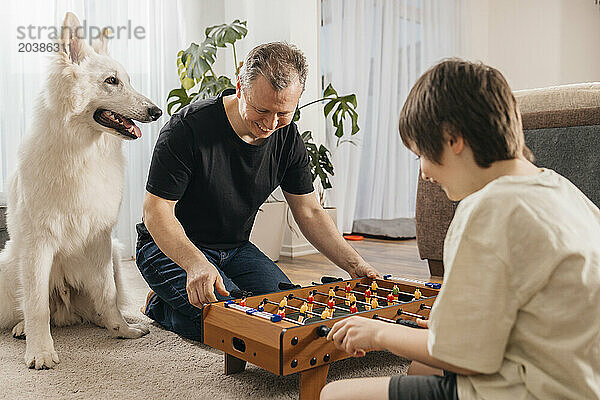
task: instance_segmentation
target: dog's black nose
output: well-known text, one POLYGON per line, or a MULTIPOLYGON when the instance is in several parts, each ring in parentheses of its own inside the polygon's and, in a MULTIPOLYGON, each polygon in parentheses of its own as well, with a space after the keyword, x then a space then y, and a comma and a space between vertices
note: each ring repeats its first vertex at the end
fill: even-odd
POLYGON ((150 116, 153 121, 156 121, 162 114, 162 110, 156 106, 152 106, 154 107, 149 107, 147 110, 148 115, 150 116))

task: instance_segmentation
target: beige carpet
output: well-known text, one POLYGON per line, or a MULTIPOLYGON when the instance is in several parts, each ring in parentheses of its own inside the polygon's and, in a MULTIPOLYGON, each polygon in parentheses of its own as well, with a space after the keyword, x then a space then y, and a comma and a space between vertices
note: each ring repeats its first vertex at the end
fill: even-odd
MULTIPOLYGON (((23 360, 25 341, 12 338, 9 332, 0 332, 0 399, 13 399, 65 398, 72 399, 122 399, 126 398, 155 399, 296 399, 298 395, 298 374, 283 377, 277 376, 250 364, 243 373, 227 376, 223 375, 223 354, 218 350, 184 339, 155 325, 137 310, 144 299, 147 288, 133 263, 127 263, 126 273, 132 296, 139 304, 132 304, 128 311, 129 319, 140 321, 149 325, 151 333, 137 340, 120 340, 110 338, 105 330, 91 325, 85 325, 51 329, 61 362, 54 370, 37 371, 26 369, 23 360)), ((369 353, 365 358, 345 360, 331 364, 329 381, 353 377, 380 376, 404 373, 407 367, 407 361, 385 352, 369 353)))

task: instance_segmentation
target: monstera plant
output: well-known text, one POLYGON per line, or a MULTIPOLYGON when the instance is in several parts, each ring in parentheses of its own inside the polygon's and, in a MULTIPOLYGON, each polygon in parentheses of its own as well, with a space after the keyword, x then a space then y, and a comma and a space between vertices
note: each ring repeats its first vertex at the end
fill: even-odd
MULTIPOLYGON (((238 62, 235 43, 247 35, 246 21, 241 21, 236 19, 232 23, 213 26, 206 28, 204 40, 199 44, 193 43, 186 49, 180 51, 177 55, 177 66, 181 87, 171 90, 167 99, 167 111, 170 115, 174 112, 196 100, 208 98, 217 95, 225 89, 236 87, 229 77, 215 73, 213 66, 216 60, 218 49, 232 46, 236 80, 241 66, 238 62)), ((300 118, 302 109, 313 104, 324 103, 324 117, 329 120, 329 115, 337 138, 337 146, 346 141, 353 142, 345 138, 344 122, 349 118, 351 125, 350 135, 355 135, 359 130, 356 96, 352 94, 340 96, 330 83, 320 98, 298 107, 293 120, 297 122, 300 118)), ((323 145, 316 146, 311 131, 304 131, 302 137, 310 157, 311 171, 313 182, 318 179, 323 190, 319 191, 321 204, 323 201, 323 191, 332 187, 329 177, 334 175, 334 168, 330 158, 330 151, 323 145)))

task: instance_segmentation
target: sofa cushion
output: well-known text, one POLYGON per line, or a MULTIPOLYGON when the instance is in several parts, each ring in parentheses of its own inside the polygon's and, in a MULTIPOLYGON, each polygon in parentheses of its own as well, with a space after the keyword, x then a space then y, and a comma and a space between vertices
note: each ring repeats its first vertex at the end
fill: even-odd
POLYGON ((540 167, 544 167, 552 169, 568 179, 574 184, 595 204, 600 208, 600 156, 600 125, 594 126, 583 126, 529 130, 525 130, 525 140, 527 145, 532 151, 535 157, 535 164, 540 167))

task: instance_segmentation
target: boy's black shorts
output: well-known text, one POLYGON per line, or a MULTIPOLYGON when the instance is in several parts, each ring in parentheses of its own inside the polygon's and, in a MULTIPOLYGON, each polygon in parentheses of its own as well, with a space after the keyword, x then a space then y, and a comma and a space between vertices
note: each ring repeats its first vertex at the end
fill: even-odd
POLYGON ((403 376, 397 375, 392 377, 389 384, 389 400, 406 400, 429 399, 458 400, 456 381, 456 374, 450 372, 444 371, 444 376, 433 375, 429 376, 419 376, 415 375, 407 376, 403 376))

